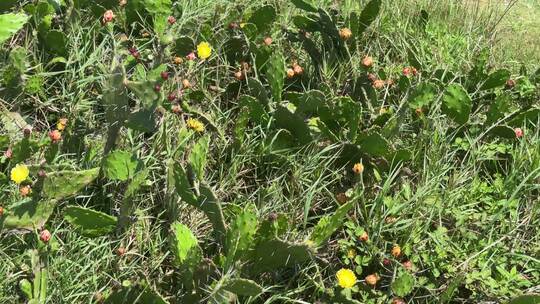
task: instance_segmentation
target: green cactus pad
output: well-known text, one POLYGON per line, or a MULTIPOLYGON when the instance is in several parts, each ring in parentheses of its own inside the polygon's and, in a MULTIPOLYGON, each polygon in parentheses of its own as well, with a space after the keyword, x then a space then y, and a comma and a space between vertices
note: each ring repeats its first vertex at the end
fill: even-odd
POLYGON ((105 175, 110 179, 116 180, 125 181, 134 176, 135 174, 143 165, 142 161, 136 158, 136 156, 129 152, 119 150, 115 150, 106 156, 106 157, 103 161, 103 171, 105 175))
POLYGON ((505 69, 501 69, 489 74, 489 75, 485 80, 482 85, 480 89, 483 90, 487 90, 492 89, 503 86, 506 84, 507 80, 509 80, 511 76, 511 72, 505 69))
POLYGON ((176 265, 186 270, 193 272, 200 263, 202 258, 202 250, 199 245, 197 239, 190 229, 186 225, 176 222, 171 225, 172 234, 170 240, 171 250, 175 257, 175 261, 176 265))
POLYGON ((263 288, 255 282, 251 280, 240 278, 233 279, 227 279, 224 283, 222 288, 237 295, 242 296, 256 296, 263 292, 263 288))
POLYGON ((206 165, 210 140, 209 136, 203 136, 196 142, 191 151, 189 155, 189 162, 195 173, 197 178, 200 180, 204 180, 204 170, 206 165))
POLYGON ((99 173, 99 168, 80 171, 60 171, 49 173, 44 181, 42 192, 42 196, 49 199, 61 199, 73 196, 95 180, 99 173))
POLYGON ((97 211, 91 209, 75 206, 68 206, 64 211, 64 217, 71 225, 75 226, 82 235, 88 237, 96 237, 105 235, 111 233, 114 229, 117 223, 116 217, 97 211))
POLYGON ((410 293, 413 289, 415 284, 415 279, 413 275, 408 272, 403 272, 401 275, 392 282, 391 287, 392 290, 395 295, 400 297, 404 297, 410 293))
POLYGON ((28 198, 13 205, 7 210, 4 216, 0 218, 0 228, 9 230, 12 229, 21 229, 30 230, 42 227, 47 221, 53 212, 57 202, 56 200, 49 200, 39 201, 28 198))
POLYGON ((232 265, 235 261, 243 256, 253 245, 258 226, 257 215, 249 210, 245 210, 236 216, 235 221, 230 226, 227 232, 225 244, 226 252, 226 268, 232 265))
POLYGON ((450 118, 459 124, 464 124, 468 121, 472 106, 472 101, 466 90, 462 86, 458 84, 450 84, 446 89, 443 95, 442 104, 442 111, 450 118))
POLYGON ((285 60, 283 56, 280 52, 275 52, 270 56, 266 66, 266 77, 270 86, 271 91, 275 102, 280 102, 285 79, 286 75, 285 64, 285 60))
POLYGON ((309 245, 305 244, 292 243, 276 239, 272 239, 259 243, 256 247, 254 251, 252 271, 256 274, 259 273, 273 270, 285 267, 291 267, 309 261, 312 257, 313 254, 312 249, 309 245))
POLYGON ((318 247, 324 244, 331 236, 334 232, 342 226, 345 221, 347 214, 354 206, 354 201, 350 201, 345 204, 341 206, 330 216, 325 216, 321 218, 315 227, 310 237, 310 241, 313 242, 314 246, 318 247))

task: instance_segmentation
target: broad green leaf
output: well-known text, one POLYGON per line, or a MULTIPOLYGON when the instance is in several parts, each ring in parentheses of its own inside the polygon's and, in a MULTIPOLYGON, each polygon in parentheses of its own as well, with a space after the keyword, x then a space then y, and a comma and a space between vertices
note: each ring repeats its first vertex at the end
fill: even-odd
POLYGON ((347 213, 354 207, 354 202, 350 201, 345 204, 341 206, 330 216, 325 216, 321 218, 315 227, 310 237, 310 241, 314 242, 314 246, 318 247, 322 245, 331 237, 334 232, 342 226, 345 222, 347 213))
POLYGON ((459 124, 464 124, 468 121, 472 106, 472 101, 466 90, 462 86, 458 84, 450 84, 446 89, 443 95, 442 104, 442 111, 450 118, 459 124))
MULTIPOLYGON (((125 8, 126 15, 128 23, 132 23, 134 22, 141 21, 141 17, 144 20, 149 17, 154 17, 156 18, 160 17, 165 18, 172 14, 172 4, 171 0, 129 0, 125 8)), ((153 18, 149 19, 153 21, 153 18)))
POLYGON ((49 173, 44 181, 42 192, 42 196, 51 199, 61 199, 73 196, 95 180, 99 173, 99 167, 82 171, 60 171, 49 173))
POLYGON ((151 133, 156 129, 156 123, 155 112, 153 108, 149 109, 144 109, 144 108, 129 114, 128 118, 125 125, 128 128, 142 132, 151 133))
POLYGON ((224 289, 237 295, 244 296, 256 296, 264 291, 263 290, 262 287, 255 282, 251 280, 239 278, 235 278, 233 279, 227 279, 223 284, 223 289, 224 289))
POLYGON ((112 125, 118 124, 123 124, 129 114, 129 101, 126 88, 124 84, 125 78, 125 73, 121 65, 117 65, 108 77, 104 85, 102 101, 105 109, 105 118, 108 123, 112 125))
POLYGON ((129 152, 119 150, 115 150, 106 156, 106 157, 103 161, 103 171, 106 177, 113 180, 125 181, 133 177, 138 170, 142 167, 142 163, 136 156, 129 152))
POLYGON ((484 82, 481 87, 481 90, 487 90, 499 87, 505 85, 507 80, 510 79, 511 74, 509 70, 504 69, 500 69, 490 74, 484 82))
POLYGON ((490 135, 495 136, 500 138, 504 138, 511 139, 516 137, 514 129, 508 126, 503 125, 499 125, 492 128, 489 132, 490 135))
POLYGON ((23 138, 23 129, 31 127, 29 123, 17 112, 2 111, 0 114, 0 121, 2 124, 3 129, 9 137, 13 141, 23 138))
POLYGON ((9 11, 12 7, 16 5, 19 0, 4 0, 0 1, 0 12, 4 12, 9 11))
POLYGON ((403 297, 407 296, 413 289, 414 288, 415 280, 414 276, 408 272, 404 272, 391 284, 391 288, 393 292, 396 296, 403 297))
POLYGON ((248 86, 249 94, 257 99, 263 107, 267 108, 270 102, 268 98, 268 94, 266 89, 264 87, 260 81, 254 78, 249 78, 248 81, 248 86))
POLYGON ((0 44, 4 42, 22 28, 29 18, 30 17, 23 13, 9 13, 0 15, 0 44))
POLYGON ((111 233, 114 229, 117 223, 116 217, 97 211, 91 209, 75 206, 68 206, 64 211, 64 217, 69 223, 77 228, 81 234, 87 237, 96 237, 105 235, 111 233))

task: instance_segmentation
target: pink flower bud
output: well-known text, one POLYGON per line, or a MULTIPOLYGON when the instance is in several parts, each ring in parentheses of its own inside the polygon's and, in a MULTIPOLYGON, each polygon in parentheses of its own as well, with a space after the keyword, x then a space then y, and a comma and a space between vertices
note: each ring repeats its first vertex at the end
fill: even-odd
POLYGON ((520 128, 515 128, 514 131, 516 138, 520 138, 523 137, 524 133, 522 129, 520 128))

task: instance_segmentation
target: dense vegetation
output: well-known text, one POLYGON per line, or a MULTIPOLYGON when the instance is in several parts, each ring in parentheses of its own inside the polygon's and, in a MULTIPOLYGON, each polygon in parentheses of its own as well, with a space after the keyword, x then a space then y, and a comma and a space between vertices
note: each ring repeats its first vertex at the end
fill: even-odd
POLYGON ((540 303, 540 191, 540 56, 531 49, 540 45, 538 30, 508 36, 508 17, 521 8, 511 1, 507 8, 471 1, 335 1, 283 0, 268 1, 108 0, 3 0, 0 6, 0 159, 0 303, 499 303, 540 303))

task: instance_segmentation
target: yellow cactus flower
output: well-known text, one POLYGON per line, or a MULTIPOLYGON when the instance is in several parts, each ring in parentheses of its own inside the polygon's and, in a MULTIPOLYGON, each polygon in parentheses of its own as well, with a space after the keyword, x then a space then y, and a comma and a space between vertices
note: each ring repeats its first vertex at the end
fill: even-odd
POLYGON ((197 47, 197 53, 200 59, 206 59, 210 57, 212 52, 212 49, 209 43, 205 42, 201 42, 197 47))
POLYGON ((192 129, 197 132, 204 132, 205 128, 204 124, 198 120, 197 119, 189 118, 186 122, 188 128, 192 129))
POLYGON ((60 118, 57 124, 57 128, 59 131, 63 131, 66 127, 68 122, 67 118, 60 118))
POLYGON ((22 183, 24 181, 28 178, 29 174, 29 170, 27 166, 23 164, 17 164, 11 171, 11 180, 18 184, 22 183))
POLYGON ((339 286, 346 289, 353 287, 356 283, 357 280, 356 276, 352 270, 348 269, 342 268, 336 274, 337 281, 339 286))

